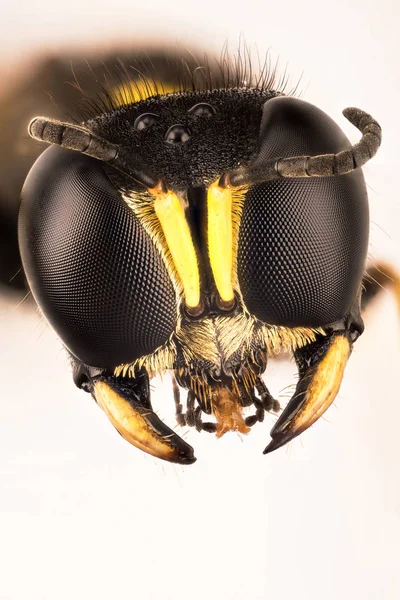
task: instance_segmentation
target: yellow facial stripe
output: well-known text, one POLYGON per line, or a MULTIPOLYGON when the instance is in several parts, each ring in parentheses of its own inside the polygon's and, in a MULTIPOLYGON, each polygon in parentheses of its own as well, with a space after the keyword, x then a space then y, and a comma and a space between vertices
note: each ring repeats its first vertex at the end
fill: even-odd
POLYGON ((131 406, 128 401, 121 396, 104 381, 95 382, 94 393, 95 397, 98 404, 103 410, 113 425, 125 440, 145 452, 162 459, 169 460, 173 459, 176 452, 173 446, 167 442, 169 440, 163 438, 150 428, 142 414, 131 406))
POLYGON ((111 89, 110 94, 116 106, 123 106, 138 102, 154 96, 172 93, 176 90, 173 85, 159 81, 143 80, 133 80, 121 85, 116 86, 111 89))
POLYGON ((292 426, 293 430, 297 432, 302 432, 313 424, 330 406, 339 392, 345 369, 351 350, 350 344, 346 336, 338 335, 335 338, 326 355, 317 367, 306 392, 304 404, 301 410, 297 413, 292 426))
POLYGON ((228 302, 233 300, 234 296, 232 282, 232 265, 233 261, 232 244, 232 192, 228 189, 220 188, 216 182, 209 187, 207 195, 208 225, 208 247, 210 262, 218 292, 222 300, 228 302))
POLYGON ((154 205, 154 209, 162 228, 173 260, 183 286, 186 304, 190 307, 197 307, 200 303, 200 283, 199 270, 195 251, 188 224, 185 216, 184 211, 178 198, 173 192, 168 191, 166 194, 157 194, 154 205))

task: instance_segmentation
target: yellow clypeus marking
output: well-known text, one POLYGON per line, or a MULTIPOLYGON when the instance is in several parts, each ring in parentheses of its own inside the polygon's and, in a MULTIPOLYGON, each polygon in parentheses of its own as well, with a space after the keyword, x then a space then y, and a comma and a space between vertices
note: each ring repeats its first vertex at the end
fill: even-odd
POLYGON ((216 182, 209 187, 207 195, 208 223, 208 248, 211 266, 213 273, 216 286, 222 300, 226 302, 232 301, 234 297, 232 282, 232 265, 233 261, 232 242, 232 194, 230 190, 219 187, 216 182))
POLYGON ((156 195, 154 206, 155 212, 160 222, 170 252, 177 271, 181 280, 184 291, 185 301, 188 307, 196 308, 200 303, 200 281, 198 264, 196 254, 188 224, 181 204, 176 194, 168 190, 166 193, 160 193, 156 195))

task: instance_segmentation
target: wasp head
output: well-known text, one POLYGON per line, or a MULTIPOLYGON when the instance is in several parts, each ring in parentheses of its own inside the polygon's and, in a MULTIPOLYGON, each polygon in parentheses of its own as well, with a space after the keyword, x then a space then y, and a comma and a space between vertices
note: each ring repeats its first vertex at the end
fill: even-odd
POLYGON ((294 353, 300 376, 294 396, 272 430, 272 441, 265 451, 277 448, 309 427, 330 405, 338 391, 351 346, 364 327, 359 312, 360 287, 368 243, 368 204, 361 166, 379 148, 380 128, 368 114, 350 108, 346 115, 364 133, 361 142, 353 147, 338 126, 318 107, 269 89, 247 87, 157 95, 124 105, 77 125, 37 118, 30 124, 30 135, 53 145, 41 155, 29 174, 22 193, 20 217, 20 247, 26 274, 36 301, 71 355, 76 384, 92 394, 120 433, 135 446, 167 460, 184 463, 194 462, 193 449, 152 412, 148 378, 168 370, 172 373, 178 422, 221 435, 232 430, 244 433, 268 411, 280 408, 261 379, 269 358, 283 351, 294 353), (186 413, 179 398, 179 387, 187 390, 186 413), (244 408, 255 405, 255 414, 245 417, 244 408), (203 422, 204 413, 213 416, 213 421, 203 422))

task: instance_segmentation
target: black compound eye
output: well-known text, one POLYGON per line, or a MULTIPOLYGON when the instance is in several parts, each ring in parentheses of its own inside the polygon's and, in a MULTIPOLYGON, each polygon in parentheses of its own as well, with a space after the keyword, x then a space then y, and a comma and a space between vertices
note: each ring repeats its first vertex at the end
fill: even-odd
POLYGON ((198 103, 188 110, 188 112, 191 116, 198 117, 209 117, 213 116, 216 112, 215 108, 209 104, 207 103, 198 103))
MULTIPOLYGON (((369 221, 366 189, 361 169, 343 176, 302 179, 298 178, 277 180, 253 186, 246 195, 239 231, 238 250, 238 276, 243 299, 249 311, 265 323, 290 326, 323 326, 343 318, 350 309, 360 286, 367 252, 369 221)), ((263 161, 281 157, 335 153, 350 147, 350 143, 335 122, 315 106, 293 98, 276 98, 265 103, 262 122, 258 156, 255 162, 261 165, 263 161)))
POLYGON ((155 123, 159 118, 159 115, 152 113, 144 113, 136 118, 134 122, 134 127, 137 131, 141 131, 149 127, 155 123))
POLYGON ((152 352, 167 341, 175 328, 177 319, 177 303, 174 288, 160 255, 139 220, 123 200, 106 175, 101 162, 79 153, 52 146, 41 155, 31 170, 22 190, 19 223, 19 243, 24 268, 32 292, 41 310, 72 354, 88 366, 111 369, 122 363, 127 363, 152 352))
POLYGON ((166 143, 174 145, 179 144, 183 144, 187 142, 191 137, 191 133, 189 129, 183 125, 177 124, 170 127, 167 132, 164 138, 166 143))

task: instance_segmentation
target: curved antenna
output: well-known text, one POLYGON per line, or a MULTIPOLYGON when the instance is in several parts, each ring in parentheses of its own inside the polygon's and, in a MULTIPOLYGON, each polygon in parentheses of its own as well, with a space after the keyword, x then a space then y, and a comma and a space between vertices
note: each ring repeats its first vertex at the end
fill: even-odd
POLYGON ((283 178, 293 178, 326 177, 346 174, 362 166, 375 155, 381 144, 382 134, 381 127, 373 117, 358 108, 346 108, 343 112, 344 116, 361 131, 362 137, 360 141, 348 149, 335 154, 328 154, 313 156, 298 156, 274 159, 265 163, 224 173, 219 181, 219 186, 225 188, 246 186, 283 178))
POLYGON ((154 178, 131 166, 125 163, 119 153, 119 149, 118 145, 112 143, 92 133, 87 129, 81 126, 66 123, 53 119, 42 117, 36 117, 29 123, 28 130, 30 136, 34 139, 52 144, 56 144, 64 148, 80 152, 99 160, 108 163, 134 180, 147 188, 154 188, 159 184, 159 180, 154 178))

